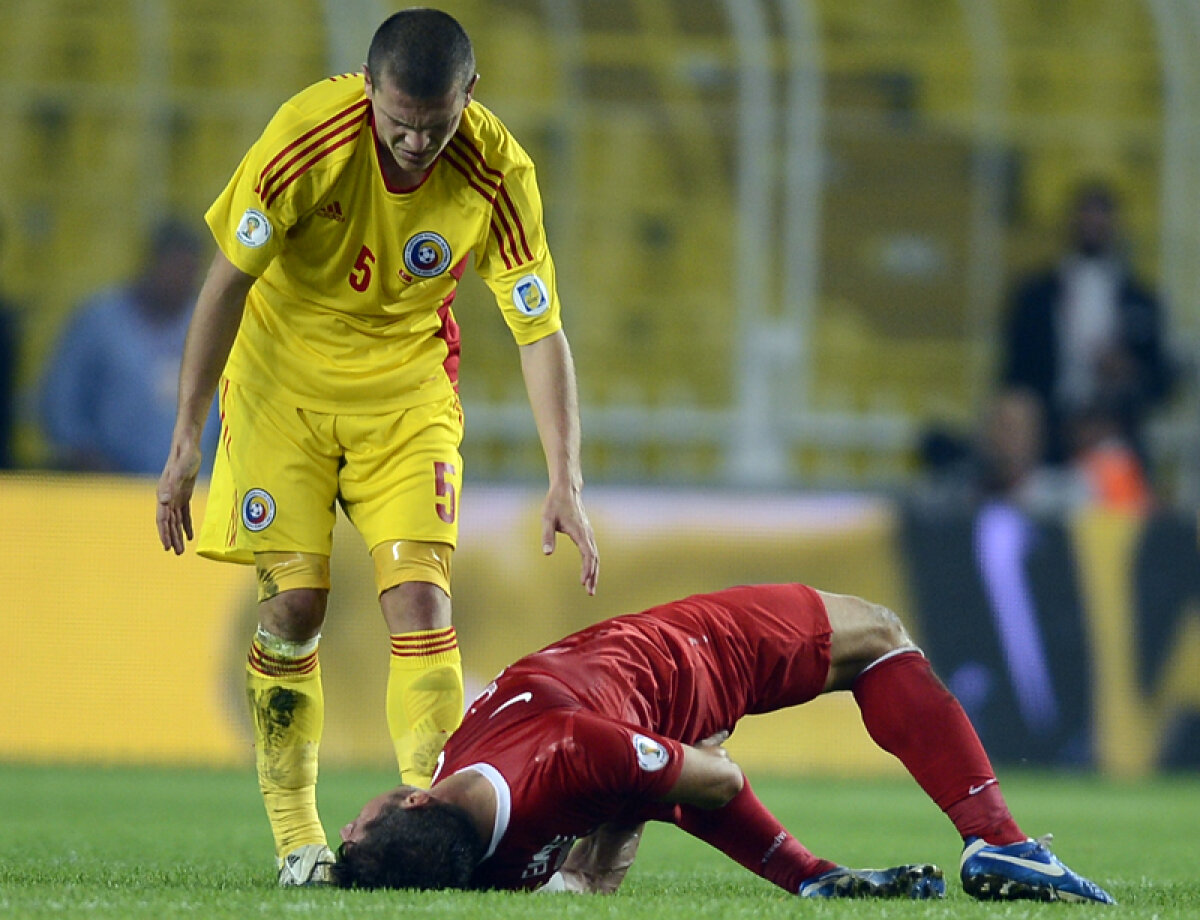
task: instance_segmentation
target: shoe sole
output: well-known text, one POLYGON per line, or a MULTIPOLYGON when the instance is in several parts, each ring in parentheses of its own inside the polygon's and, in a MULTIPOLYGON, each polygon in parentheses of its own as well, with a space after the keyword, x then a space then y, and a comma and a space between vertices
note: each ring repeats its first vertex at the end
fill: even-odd
POLYGON ((1055 888, 1051 885, 1021 881, 997 874, 982 873, 963 879, 964 891, 979 900, 1030 900, 1046 902, 1059 901, 1101 903, 1092 898, 1055 888))
POLYGON ((891 898, 934 899, 940 896, 931 887, 934 883, 943 879, 943 871, 933 865, 914 865, 905 867, 886 883, 880 883, 852 875, 847 875, 833 882, 833 897, 850 898, 891 898))

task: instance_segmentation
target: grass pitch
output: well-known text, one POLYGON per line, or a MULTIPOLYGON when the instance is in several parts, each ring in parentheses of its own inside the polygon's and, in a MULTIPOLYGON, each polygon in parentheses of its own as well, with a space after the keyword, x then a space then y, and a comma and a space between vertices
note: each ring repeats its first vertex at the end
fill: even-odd
MULTIPOLYGON (((933 860, 947 871, 949 893, 942 902, 804 902, 792 898, 674 828, 654 825, 647 834, 638 860, 619 895, 604 897, 458 893, 416 894, 275 889, 270 839, 251 769, 230 771, 22 766, 0 768, 0 918, 174 918, 394 918, 398 916, 506 920, 619 917, 634 920, 776 918, 984 918, 1059 917, 1079 913, 1178 920, 1200 916, 1200 882, 1197 878, 1200 776, 1180 776, 1126 784, 1073 775, 1000 772, 1005 792, 1017 818, 1029 834, 1056 833, 1056 851, 1068 864, 1104 885, 1120 902, 1116 908, 1054 904, 981 904, 964 895, 957 883, 958 840, 951 826, 910 780, 756 779, 755 789, 802 841, 821 855, 857 867, 933 860)), ((365 799, 394 783, 389 772, 325 771, 320 784, 321 808, 332 839, 365 799)))

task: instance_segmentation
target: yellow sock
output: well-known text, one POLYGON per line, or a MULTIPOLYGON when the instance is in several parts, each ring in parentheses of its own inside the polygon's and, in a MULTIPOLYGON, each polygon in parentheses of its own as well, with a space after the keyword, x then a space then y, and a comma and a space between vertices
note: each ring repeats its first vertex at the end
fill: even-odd
POLYGON ((464 699, 461 659, 454 627, 393 634, 387 694, 387 718, 403 782, 426 788, 430 785, 440 752, 449 734, 460 724, 463 713, 464 699))
POLYGON ((303 844, 326 844, 326 837, 317 813, 316 794, 318 747, 323 727, 324 705, 316 638, 302 644, 280 639, 259 628, 247 661, 247 692, 254 725, 256 760, 259 783, 275 842, 277 856, 281 858, 303 844))

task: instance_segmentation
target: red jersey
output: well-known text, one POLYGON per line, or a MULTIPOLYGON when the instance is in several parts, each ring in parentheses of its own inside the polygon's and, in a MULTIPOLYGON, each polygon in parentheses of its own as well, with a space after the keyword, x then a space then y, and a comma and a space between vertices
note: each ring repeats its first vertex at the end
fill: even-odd
POLYGON ((682 767, 682 747, 734 726, 743 715, 771 711, 811 700, 823 690, 829 667, 830 626, 819 594, 804 585, 745 586, 687 598, 638 613, 603 621, 524 658, 505 670, 471 705, 460 727, 447 742, 434 781, 469 768, 486 777, 496 790, 497 811, 492 840, 472 880, 474 888, 538 888, 560 867, 574 841, 613 820, 635 823, 664 814, 660 802, 676 782, 682 767))

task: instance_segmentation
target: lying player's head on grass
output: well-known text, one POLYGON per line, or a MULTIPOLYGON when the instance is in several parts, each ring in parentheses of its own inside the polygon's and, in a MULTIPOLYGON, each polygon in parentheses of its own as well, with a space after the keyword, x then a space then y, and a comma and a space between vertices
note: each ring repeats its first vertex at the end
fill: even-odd
POLYGON ((467 812, 459 806, 433 798, 426 790, 410 786, 401 786, 368 802, 357 817, 341 831, 343 840, 333 872, 335 882, 342 888, 441 889, 467 888, 473 871, 484 855, 485 846, 467 812))

